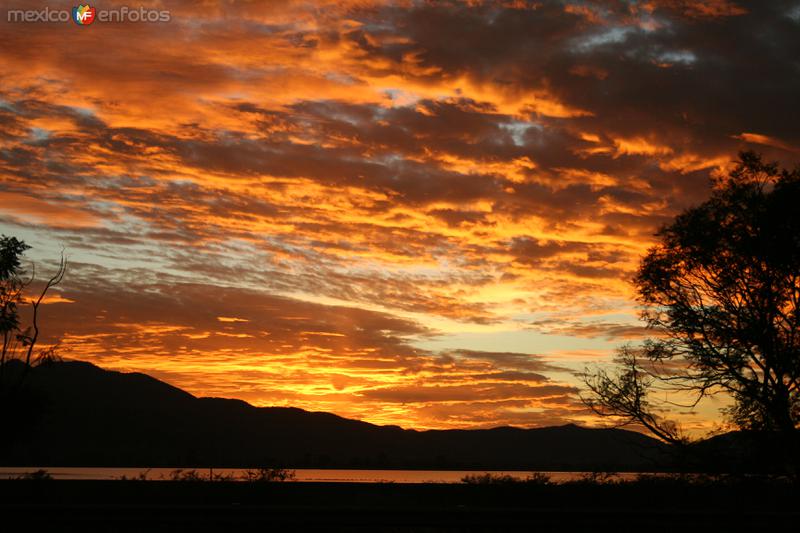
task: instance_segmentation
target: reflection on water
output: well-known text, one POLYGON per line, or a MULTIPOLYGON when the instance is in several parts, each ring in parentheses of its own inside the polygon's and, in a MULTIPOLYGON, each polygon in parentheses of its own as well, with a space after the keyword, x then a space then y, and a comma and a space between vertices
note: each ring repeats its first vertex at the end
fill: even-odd
MULTIPOLYGON (((466 476, 487 473, 512 476, 523 479, 534 473, 530 471, 446 471, 424 470, 396 470, 296 469, 294 482, 354 482, 377 483, 458 483, 466 476)), ((149 480, 166 480, 172 478, 176 468, 94 468, 72 467, 0 467, 0 479, 16 478, 42 469, 55 479, 71 479, 104 480, 141 478, 144 474, 149 480)), ((232 477, 236 479, 243 479, 248 469, 204 468, 182 470, 196 470, 199 475, 206 477, 210 475, 232 477)), ((544 472, 554 483, 581 479, 588 472, 544 472)), ((618 473, 613 476, 618 479, 634 479, 639 473, 618 473)))

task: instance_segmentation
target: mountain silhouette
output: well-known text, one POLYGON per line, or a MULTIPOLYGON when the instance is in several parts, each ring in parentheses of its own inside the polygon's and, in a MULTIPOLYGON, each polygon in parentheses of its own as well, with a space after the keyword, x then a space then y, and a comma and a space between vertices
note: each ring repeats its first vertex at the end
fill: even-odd
MULTIPOLYGON (((1 460, 9 465, 63 466, 214 467, 375 468, 492 469, 547 470, 648 470, 665 463, 665 445, 640 433, 616 429, 591 429, 570 425, 532 429, 505 427, 477 430, 436 430, 418 431, 357 421, 322 412, 310 412, 297 408, 255 407, 241 400, 197 397, 145 374, 108 371, 86 362, 71 361, 50 363, 30 369, 25 382, 26 396, 38 407, 39 416, 5 442, 1 460)), ((11 361, 5 371, 10 375, 21 372, 23 364, 11 361)))

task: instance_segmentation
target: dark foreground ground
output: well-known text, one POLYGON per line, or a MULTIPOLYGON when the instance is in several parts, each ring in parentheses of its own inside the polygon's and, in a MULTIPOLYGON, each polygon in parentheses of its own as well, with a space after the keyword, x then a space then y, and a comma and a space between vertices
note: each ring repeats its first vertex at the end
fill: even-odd
POLYGON ((524 484, 513 485, 310 483, 258 483, 230 482, 4 480, 0 482, 0 528, 4 531, 145 531, 149 532, 210 531, 383 531, 387 532, 500 531, 629 531, 666 532, 738 530, 763 531, 793 528, 800 522, 800 488, 795 484, 765 484, 758 482, 694 485, 669 481, 615 485, 578 484, 541 486, 524 484))

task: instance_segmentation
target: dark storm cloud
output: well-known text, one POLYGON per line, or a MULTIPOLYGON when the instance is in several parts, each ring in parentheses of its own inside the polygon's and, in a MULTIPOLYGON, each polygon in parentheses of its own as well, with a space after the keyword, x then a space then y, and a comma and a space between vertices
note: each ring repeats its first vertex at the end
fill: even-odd
MULTIPOLYGON (((565 12, 563 2, 546 2, 536 10, 502 10, 489 6, 474 10, 460 4, 418 5, 411 9, 390 9, 375 15, 392 19, 395 32, 411 39, 401 46, 404 52, 416 51, 420 68, 431 69, 437 77, 463 74, 482 81, 499 83, 512 89, 545 88, 575 108, 587 109, 593 114, 572 120, 574 126, 602 128, 604 132, 625 136, 642 135, 642 126, 680 146, 704 151, 732 150, 737 144, 729 136, 751 130, 797 142, 797 106, 792 103, 800 88, 800 73, 796 59, 800 54, 797 19, 789 16, 794 2, 748 2, 713 2, 704 7, 688 2, 654 2, 651 6, 609 2, 607 18, 592 22, 578 12, 565 12), (577 76, 580 65, 588 65, 603 76, 577 76)), ((382 54, 399 63, 401 52, 394 46, 372 46, 370 55, 382 54)))

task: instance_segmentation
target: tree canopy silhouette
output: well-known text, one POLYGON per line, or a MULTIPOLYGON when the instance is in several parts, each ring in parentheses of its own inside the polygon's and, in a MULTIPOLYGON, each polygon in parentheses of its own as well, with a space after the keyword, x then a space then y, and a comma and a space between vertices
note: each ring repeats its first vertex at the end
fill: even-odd
MULTIPOLYGON (((21 265, 22 255, 31 247, 16 238, 3 235, 0 238, 0 336, 2 336, 2 348, 0 352, 0 393, 5 397, 14 391, 9 391, 9 385, 6 381, 6 364, 13 359, 19 359, 25 362, 25 371, 16 378, 17 386, 25 376, 32 362, 32 358, 40 335, 39 309, 48 291, 61 282, 66 270, 66 260, 62 254, 56 273, 45 281, 38 294, 26 299, 26 293, 35 281, 35 271, 31 272, 30 277, 24 278, 26 273, 21 265), (29 307, 31 312, 29 320, 25 321, 21 314, 21 308, 29 307)), ((39 359, 46 359, 53 356, 53 348, 51 347, 38 353, 39 359)))
POLYGON ((706 396, 724 393, 733 399, 725 414, 740 428, 771 431, 796 439, 800 415, 800 316, 797 309, 800 296, 800 168, 790 171, 766 162, 755 152, 743 152, 734 170, 726 177, 716 179, 711 197, 700 205, 687 210, 658 232, 659 242, 644 256, 634 280, 643 309, 642 318, 659 335, 638 347, 628 346, 619 351, 616 372, 598 371, 585 377, 590 394, 583 400, 599 414, 620 417, 623 423, 638 422, 663 440, 674 443, 683 441, 678 426, 665 418, 662 408, 652 397, 655 390, 692 392, 695 403, 706 396))

